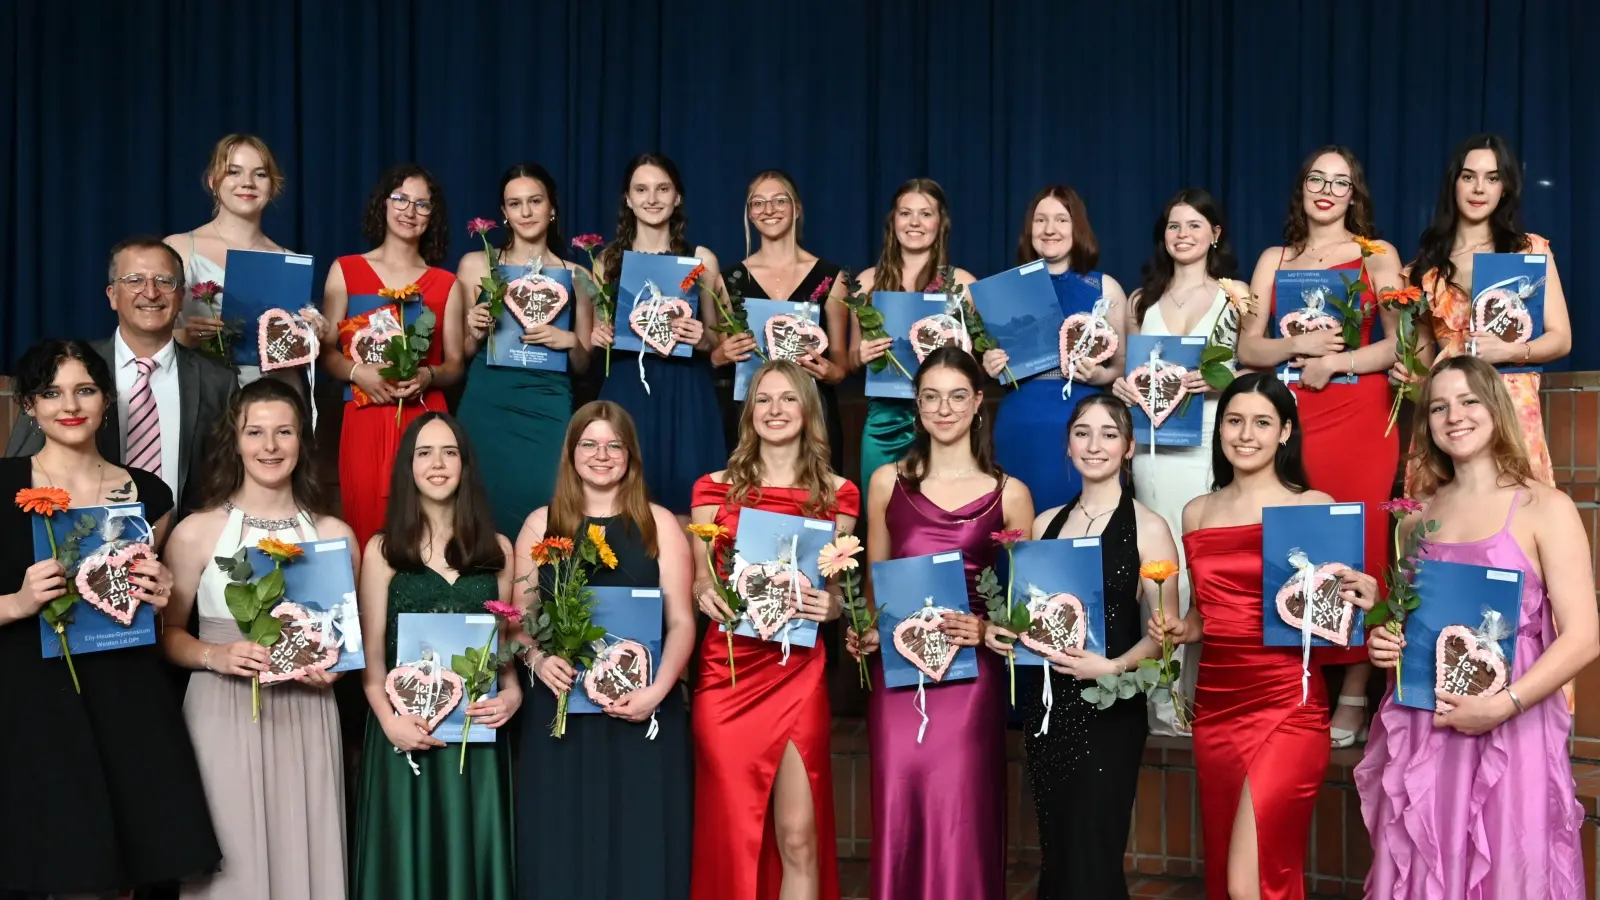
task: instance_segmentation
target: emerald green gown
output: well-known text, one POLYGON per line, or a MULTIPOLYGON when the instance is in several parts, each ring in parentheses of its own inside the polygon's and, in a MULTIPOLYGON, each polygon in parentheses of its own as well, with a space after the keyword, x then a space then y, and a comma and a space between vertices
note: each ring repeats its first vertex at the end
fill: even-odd
POLYGON ((876 469, 886 464, 899 462, 906 454, 913 442, 916 411, 915 402, 911 400, 869 398, 867 414, 862 440, 861 484, 869 484, 876 469))

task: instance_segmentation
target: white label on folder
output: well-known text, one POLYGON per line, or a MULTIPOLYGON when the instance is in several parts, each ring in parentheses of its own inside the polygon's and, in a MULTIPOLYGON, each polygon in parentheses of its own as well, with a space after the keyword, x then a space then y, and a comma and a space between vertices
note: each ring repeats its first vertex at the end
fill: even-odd
POLYGON ((1518 573, 1510 571, 1488 569, 1485 574, 1487 579, 1506 582, 1516 582, 1518 579, 1518 573))
POLYGON ((804 520, 804 528, 816 530, 834 530, 835 523, 828 521, 804 520))
POLYGON ((1206 343, 1208 339, 1207 337, 1184 337, 1179 341, 1183 345, 1202 345, 1206 343))
POLYGON ((1281 374, 1280 379, 1284 384, 1293 384, 1300 382, 1300 374, 1298 370, 1291 369, 1281 374))
POLYGON ((288 264, 309 266, 313 264, 313 257, 308 255, 286 255, 285 260, 288 264))
POLYGON ((1329 507, 1329 514, 1334 516, 1349 515, 1358 515, 1362 513, 1363 507, 1357 503, 1352 505, 1337 505, 1329 507))
POLYGON ((1100 546, 1100 537, 1095 537, 1081 538, 1073 539, 1072 544, 1074 548, 1100 546))
POLYGON ((138 510, 141 504, 135 503, 126 503, 124 504, 109 504, 104 507, 109 511, 138 510))
POLYGON ((678 264, 692 267, 700 265, 701 261, 699 258, 687 257, 678 257, 677 260, 678 264))
POLYGON ((342 543, 329 541, 327 542, 320 542, 312 544, 312 549, 317 553, 333 551, 343 551, 347 547, 342 543))
POLYGON ((1022 266, 1019 270, 1020 274, 1030 274, 1041 269, 1046 265, 1045 261, 1041 260, 1030 264, 1022 266))
POLYGON ((464 615, 465 624, 470 625, 493 624, 495 621, 495 616, 491 615, 464 615))
POLYGON ((941 563, 945 563, 962 560, 962 556, 960 551, 932 555, 932 562, 936 564, 941 563))
POLYGON ((637 598, 641 597, 648 598, 658 598, 662 595, 659 589, 633 589, 630 596, 637 598))
POLYGON ((1541 254, 1542 255, 1525 255, 1523 259, 1524 263, 1529 264, 1537 264, 1542 265, 1546 264, 1546 256, 1541 254))
POLYGON ((923 301, 932 303, 935 302, 943 304, 948 297, 942 293, 923 293, 923 301))

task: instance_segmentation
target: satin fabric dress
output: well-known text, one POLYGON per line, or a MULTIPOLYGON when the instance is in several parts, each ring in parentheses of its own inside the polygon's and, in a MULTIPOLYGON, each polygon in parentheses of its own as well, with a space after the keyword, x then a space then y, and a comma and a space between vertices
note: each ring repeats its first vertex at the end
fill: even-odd
POLYGON ((1248 777, 1256 826, 1262 900, 1299 900, 1304 897, 1304 861, 1313 809, 1330 758, 1326 686, 1321 678, 1310 678, 1310 695, 1302 702, 1302 671, 1299 647, 1262 647, 1262 525, 1204 528, 1183 536, 1203 630, 1192 734, 1205 852, 1206 897, 1210 900, 1227 900, 1227 860, 1241 791, 1248 777))
MULTIPOLYGON (((1411 900, 1580 900, 1585 894, 1580 832, 1585 814, 1576 800, 1568 746, 1571 716, 1559 691, 1483 735, 1471 736, 1434 726, 1431 712, 1396 705, 1391 690, 1379 708, 1364 759, 1354 771, 1365 825, 1372 838, 1374 858, 1366 880, 1367 896, 1411 900)), ((1557 637, 1544 583, 1509 528, 1523 497, 1518 491, 1503 529, 1484 540, 1460 543, 1421 542, 1421 559, 1519 570, 1525 573, 1511 680, 1522 677, 1557 637)))
MULTIPOLYGON (((691 718, 695 747, 695 820, 691 896, 696 900, 777 900, 782 881, 781 862, 769 813, 774 780, 787 745, 795 745, 809 778, 815 819, 820 900, 837 900, 839 893, 830 747, 831 713, 825 677, 826 651, 822 642, 811 648, 793 646, 785 664, 780 643, 734 635, 735 671, 730 674, 726 636, 714 624, 706 631, 698 652, 691 718)), ((785 514, 818 518, 860 514, 860 492, 847 480, 838 487, 833 516, 814 516, 802 511, 809 493, 793 488, 765 488, 750 497, 749 507, 785 514)), ((727 505, 728 486, 703 475, 694 486, 692 507, 716 506, 715 522, 732 532, 716 547, 719 561, 731 555, 742 507, 727 505)), ((705 552, 696 538, 695 553, 705 552)))
MULTIPOLYGON (((1005 726, 1008 713, 1005 664, 1001 656, 978 646, 979 677, 926 688, 928 725, 922 743, 916 742, 921 718, 915 706, 916 687, 888 689, 884 684, 881 657, 874 655, 867 721, 870 752, 872 815, 871 897, 875 900, 1001 900, 1005 895, 1005 726)), ((974 586, 981 570, 994 564, 1000 548, 990 535, 1004 528, 1003 477, 998 488, 954 511, 945 510, 898 479, 885 512, 893 559, 960 549, 963 553, 971 612, 982 615, 987 611, 974 586)), ((873 588, 880 598, 894 589, 887 584, 873 588)))

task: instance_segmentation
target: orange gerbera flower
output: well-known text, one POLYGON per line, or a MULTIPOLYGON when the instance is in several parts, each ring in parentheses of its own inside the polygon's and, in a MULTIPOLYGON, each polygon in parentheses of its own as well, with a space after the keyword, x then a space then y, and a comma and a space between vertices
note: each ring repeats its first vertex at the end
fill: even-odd
POLYGON ((703 264, 699 264, 683 279, 680 285, 681 292, 687 293, 693 289, 696 283, 706 272, 706 268, 703 264))
POLYGON ((1380 292, 1379 296, 1382 303, 1393 308, 1403 307, 1421 300, 1422 296, 1421 288, 1416 286, 1408 286, 1401 289, 1386 289, 1380 292))
POLYGON ((619 563, 618 558, 606 539, 604 526, 596 524, 590 524, 587 529, 587 537, 594 546, 601 563, 610 569, 615 569, 619 563))
POLYGON ((393 289, 385 287, 380 289, 378 293, 380 297, 388 299, 404 301, 421 293, 420 287, 417 284, 413 283, 401 288, 393 289))
POLYGON ((732 534, 727 528, 714 524, 691 524, 686 527, 690 533, 708 543, 718 539, 727 537, 732 534))
POLYGON ((1386 255, 1387 252, 1379 242, 1357 235, 1352 238, 1357 243, 1361 251, 1361 255, 1364 257, 1375 255, 1386 255))
POLYGON ((1146 563, 1140 567, 1140 574, 1142 578, 1148 579, 1160 584, 1176 575, 1179 569, 1175 562, 1168 560, 1160 560, 1146 563))
POLYGON ((304 549, 295 544, 282 541, 267 536, 258 541, 257 548, 279 564, 285 563, 304 554, 304 549))
POLYGON ((26 513, 42 515, 48 517, 68 509, 71 501, 69 493, 58 487, 40 487, 20 490, 15 496, 15 504, 26 513))

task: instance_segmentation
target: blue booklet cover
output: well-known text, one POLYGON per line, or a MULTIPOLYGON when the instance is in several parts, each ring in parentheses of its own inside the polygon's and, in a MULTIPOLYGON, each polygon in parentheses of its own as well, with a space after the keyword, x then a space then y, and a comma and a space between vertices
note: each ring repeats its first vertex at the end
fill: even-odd
MULTIPOLYGON (((509 285, 504 308, 495 329, 492 351, 486 342, 483 348, 488 365, 500 368, 562 372, 568 371, 568 353, 540 345, 524 344, 521 339, 526 330, 512 312, 513 303, 524 304, 536 313, 546 309, 558 297, 566 301, 550 324, 562 330, 571 330, 573 305, 577 302, 571 271, 563 266, 533 271, 531 267, 500 265, 496 269, 509 285)), ((534 321, 544 316, 532 315, 534 321)))
MULTIPOLYGON (((660 588, 630 587, 589 587, 594 606, 591 612, 591 622, 606 629, 605 642, 609 647, 625 640, 637 643, 645 648, 649 656, 647 685, 654 682, 664 643, 663 626, 663 597, 660 588)), ((577 666, 578 681, 569 696, 568 714, 601 714, 604 710, 591 700, 584 686, 585 667, 577 666)), ((633 679, 632 658, 623 658, 620 677, 633 679)), ((600 668, 600 678, 617 668, 616 663, 600 668)), ((534 689, 544 689, 541 684, 534 689)))
MULTIPOLYGON (((415 323, 426 308, 422 296, 419 294, 403 303, 375 294, 365 295, 352 294, 348 298, 346 317, 351 318, 370 313, 385 306, 395 307, 400 310, 403 321, 396 320, 394 324, 398 330, 415 323)), ((343 393, 344 399, 348 401, 352 399, 351 385, 346 382, 343 393)), ((441 339, 441 323, 435 322, 435 341, 441 339)), ((374 365, 381 369, 386 363, 375 361, 374 365)))
MULTIPOLYGON (((941 320, 941 326, 962 325, 956 304, 944 293, 923 293, 874 291, 871 296, 871 305, 883 315, 886 334, 894 340, 890 350, 909 375, 914 375, 920 363, 910 340, 913 326, 925 318, 949 315, 949 320, 941 320)), ((881 372, 866 368, 865 391, 866 396, 909 400, 914 398, 912 380, 890 361, 881 372)))
MULTIPOLYGON (((70 534, 79 535, 79 557, 68 573, 69 589, 79 591, 80 599, 70 607, 72 620, 65 629, 69 651, 75 655, 154 644, 156 640, 155 610, 149 603, 133 601, 127 568, 142 554, 111 542, 144 542, 148 549, 151 537, 142 502, 93 507, 73 508, 50 517, 31 515, 33 551, 36 562, 52 556, 47 528, 53 533, 57 546, 62 547, 70 534)), ((38 619, 43 658, 61 657, 60 638, 41 614, 38 619)))
POLYGON ((1071 646, 1105 656, 1105 619, 1101 537, 1023 541, 1014 546, 1013 602, 1027 603, 1034 623, 1027 637, 1016 644, 1015 660, 1018 665, 1048 665, 1047 660, 1028 646, 1030 642, 1045 647, 1071 646))
MULTIPOLYGON (((698 317, 700 297, 699 285, 687 292, 681 291, 681 283, 701 262, 700 258, 667 256, 625 251, 618 285, 614 345, 617 350, 636 352, 646 349, 641 337, 630 324, 635 309, 641 304, 660 303, 660 314, 653 316, 647 326, 653 334, 658 332, 663 336, 656 340, 665 347, 667 330, 670 326, 669 318, 698 317)), ((687 344, 678 341, 673 347, 671 356, 688 358, 694 350, 687 344)), ((649 351, 659 353, 653 346, 649 351)))
MULTIPOLYGON (((1480 253, 1473 256, 1472 300, 1470 312, 1470 331, 1491 333, 1508 342, 1534 341, 1544 333, 1545 282, 1547 275, 1547 256, 1543 254, 1500 254, 1480 253)), ((1543 367, 1539 365, 1524 366, 1504 364, 1497 367, 1503 372, 1540 372, 1543 367)))
MULTIPOLYGON (((1060 331, 1065 319, 1045 263, 1041 260, 1029 263, 975 282, 968 289, 989 333, 1010 357, 1009 368, 1018 380, 1047 371, 1057 370, 1060 365, 1060 331)), ((1011 378, 1002 372, 1000 380, 1004 384, 1011 384, 1011 378)))
MULTIPOLYGON (((1280 270, 1275 275, 1275 307, 1270 324, 1271 338, 1285 338, 1309 331, 1307 324, 1324 316, 1331 317, 1334 329, 1342 329, 1343 317, 1330 301, 1336 298, 1342 302, 1347 295, 1346 279, 1360 278, 1360 270, 1280 270)), ((1301 377, 1299 369, 1289 367, 1286 362, 1279 365, 1277 370, 1278 378, 1287 384, 1297 383, 1301 377)), ((1329 383, 1356 384, 1357 377, 1344 373, 1332 376, 1329 383)), ((1370 315, 1378 315, 1374 309, 1370 315)))
POLYGON ((1204 404, 1198 400, 1191 402, 1182 412, 1182 370, 1193 371, 1198 369, 1206 340, 1205 336, 1158 336, 1134 334, 1126 337, 1127 378, 1141 395, 1152 394, 1158 418, 1164 410, 1165 415, 1152 430, 1152 418, 1140 404, 1131 408, 1136 443, 1147 445, 1189 447, 1201 446, 1204 404), (1158 355, 1159 363, 1152 362, 1152 350, 1158 355), (1152 372, 1159 374, 1151 385, 1149 377, 1152 372))
MULTIPOLYGON (((498 650, 498 626, 495 616, 486 614, 399 613, 396 632, 396 650, 397 668, 411 665, 430 656, 448 671, 453 656, 463 654, 468 647, 481 649, 492 636, 491 653, 498 650)), ((447 743, 461 743, 469 700, 464 691, 462 698, 432 732, 432 736, 447 743)), ((468 743, 493 743, 499 732, 475 724, 468 736, 468 743)), ((498 695, 498 678, 491 681, 486 698, 498 695)))
POLYGON ((1524 577, 1521 571, 1423 559, 1418 566, 1415 583, 1421 602, 1404 623, 1406 647, 1402 655, 1397 704, 1430 711, 1436 710, 1436 687, 1454 693, 1491 693, 1508 686, 1512 677, 1524 577), (1485 628, 1494 623, 1485 616, 1491 611, 1497 614, 1501 628, 1485 628))
POLYGON ((1302 615, 1305 605, 1303 584, 1295 579, 1298 571, 1289 559, 1296 548, 1304 553, 1307 563, 1316 568, 1315 599, 1312 605, 1312 647, 1361 646, 1365 643, 1364 611, 1338 598, 1339 582, 1333 573, 1343 567, 1365 572, 1365 507, 1360 503, 1270 507, 1263 509, 1263 646, 1302 647, 1302 615), (1348 636, 1346 645, 1329 638, 1342 634, 1348 636))
POLYGON ((236 321, 242 332, 231 345, 234 361, 241 365, 259 366, 258 322, 261 315, 273 307, 295 312, 313 302, 313 256, 251 250, 229 249, 226 256, 226 282, 222 299, 223 318, 231 323, 236 321))
POLYGON ((919 653, 926 664, 936 671, 943 665, 948 666, 938 680, 928 677, 920 679, 926 686, 978 677, 977 648, 952 646, 936 628, 941 619, 931 609, 940 608, 962 613, 971 613, 962 552, 956 551, 871 563, 886 687, 916 687, 923 672, 905 654, 909 651, 919 653), (904 631, 897 643, 896 634, 904 624, 904 631))
MULTIPOLYGON (((304 607, 313 621, 313 629, 338 640, 339 660, 327 670, 335 673, 365 669, 365 657, 349 541, 346 537, 297 543, 305 553, 283 566, 285 589, 283 600, 304 607)), ((257 577, 272 571, 274 563, 264 552, 252 546, 247 548, 246 558, 257 577)))
MULTIPOLYGON (((751 330, 760 350, 771 359, 773 355, 766 332, 769 321, 776 316, 790 316, 808 321, 820 328, 821 308, 817 303, 750 298, 743 301, 751 330)), ((751 380, 764 361, 753 353, 750 359, 735 364, 734 401, 741 402, 745 401, 751 387, 751 380)), ((791 345, 779 353, 779 358, 794 359, 806 352, 801 344, 806 337, 790 329, 782 329, 782 335, 791 345)))
POLYGON ((788 640, 791 645, 814 647, 817 639, 817 622, 791 617, 786 623, 777 624, 776 616, 796 603, 790 570, 796 567, 813 588, 821 589, 825 582, 820 572, 818 557, 822 549, 834 539, 836 526, 833 521, 813 519, 750 508, 741 509, 734 547, 735 554, 731 577, 735 588, 747 603, 745 614, 734 629, 735 634, 775 641, 788 640))

